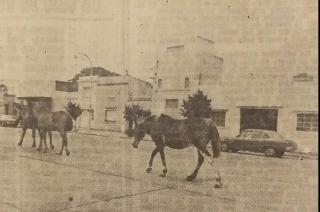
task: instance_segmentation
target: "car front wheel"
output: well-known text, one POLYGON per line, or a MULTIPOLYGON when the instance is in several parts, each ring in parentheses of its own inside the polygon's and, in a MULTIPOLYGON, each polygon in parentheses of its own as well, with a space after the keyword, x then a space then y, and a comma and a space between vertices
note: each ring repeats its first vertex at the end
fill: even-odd
POLYGON ((271 147, 268 147, 264 148, 264 150, 265 156, 270 157, 275 155, 276 154, 276 150, 273 148, 271 147))

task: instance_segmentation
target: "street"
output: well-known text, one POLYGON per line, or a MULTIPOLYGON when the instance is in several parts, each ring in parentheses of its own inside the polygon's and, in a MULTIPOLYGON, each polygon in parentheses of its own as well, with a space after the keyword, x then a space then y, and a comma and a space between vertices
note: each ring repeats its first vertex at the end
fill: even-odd
MULTIPOLYGON (((166 179, 158 176, 163 171, 159 154, 155 157, 152 173, 145 173, 154 144, 146 140, 140 142, 139 149, 132 148, 131 144, 132 140, 119 133, 112 132, 105 136, 97 136, 72 132, 68 134, 69 148, 71 152, 70 157, 56 155, 61 146, 61 137, 55 132, 53 136, 53 141, 55 148, 47 153, 42 153, 31 147, 32 143, 31 130, 27 131, 22 147, 17 146, 20 136, 21 129, 11 128, 0 128, 0 170, 0 211, 26 211, 30 212, 57 211, 318 211, 318 170, 317 166, 318 160, 312 159, 302 159, 285 156, 281 158, 273 158, 255 154, 241 153, 221 153, 221 157, 215 160, 216 166, 212 167, 205 161, 195 182, 189 182, 184 179, 194 170, 197 160, 197 154, 194 148, 182 150, 165 149, 168 172, 166 179), (215 168, 219 169, 222 177, 223 188, 214 188, 215 176, 215 168)), ((40 140, 37 133, 37 145, 40 140)))

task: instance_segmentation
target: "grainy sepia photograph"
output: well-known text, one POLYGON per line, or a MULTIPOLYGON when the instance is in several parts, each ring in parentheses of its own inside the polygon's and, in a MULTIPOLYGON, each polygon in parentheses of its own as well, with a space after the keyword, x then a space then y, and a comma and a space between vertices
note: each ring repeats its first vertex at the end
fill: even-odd
POLYGON ((111 212, 115 211, 208 212, 318 212, 318 1, 312 0, 0 0, 0 212, 111 212))

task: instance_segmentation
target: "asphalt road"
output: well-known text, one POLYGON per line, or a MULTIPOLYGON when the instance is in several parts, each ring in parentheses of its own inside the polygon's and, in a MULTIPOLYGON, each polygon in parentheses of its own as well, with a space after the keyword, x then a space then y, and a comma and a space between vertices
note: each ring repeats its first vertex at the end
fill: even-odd
POLYGON ((56 133, 54 137, 54 144, 56 148, 48 153, 39 152, 32 148, 31 132, 27 132, 22 148, 16 145, 20 135, 20 129, 6 128, 0 128, 0 211, 27 211, 34 212, 53 211, 146 211, 291 211, 318 211, 318 160, 285 157, 280 159, 244 153, 222 153, 221 157, 215 161, 214 167, 204 163, 195 182, 186 182, 185 177, 192 172, 196 164, 197 158, 196 150, 192 148, 181 150, 165 149, 168 168, 168 175, 165 179, 158 176, 162 170, 162 166, 159 155, 155 157, 153 172, 149 174, 145 172, 151 152, 154 147, 151 141, 142 141, 138 150, 132 148, 130 139, 121 138, 120 134, 115 133, 105 136, 98 136, 75 133, 68 134, 71 153, 69 157, 56 155, 61 145, 61 139, 56 133), (215 176, 217 169, 222 174, 223 188, 214 188, 215 176))

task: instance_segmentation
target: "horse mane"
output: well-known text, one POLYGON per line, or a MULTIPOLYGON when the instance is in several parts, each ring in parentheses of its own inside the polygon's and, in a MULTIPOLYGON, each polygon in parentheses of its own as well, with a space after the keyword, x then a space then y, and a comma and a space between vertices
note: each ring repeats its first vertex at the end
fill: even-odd
POLYGON ((164 114, 160 113, 162 114, 158 117, 161 121, 161 119, 166 119, 172 121, 178 120, 176 119, 175 119, 168 115, 164 114))

